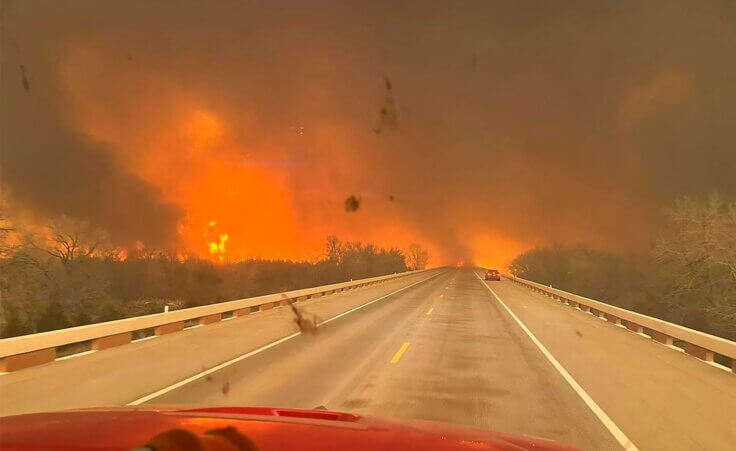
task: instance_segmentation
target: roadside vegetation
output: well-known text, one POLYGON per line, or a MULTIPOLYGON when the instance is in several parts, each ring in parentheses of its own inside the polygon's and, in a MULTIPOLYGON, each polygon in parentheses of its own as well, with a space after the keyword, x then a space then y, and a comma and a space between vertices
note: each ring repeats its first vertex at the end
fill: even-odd
POLYGON ((717 195, 712 195, 707 198, 681 198, 666 214, 664 225, 650 252, 642 254, 620 254, 583 247, 569 247, 557 246, 537 248, 521 254, 512 261, 509 268, 514 275, 571 292, 736 341, 736 202, 728 201, 717 195))
POLYGON ((19 230, 7 224, 2 228, 0 255, 0 337, 3 338, 160 312, 166 307, 176 309, 346 281, 424 268, 430 259, 422 246, 412 245, 407 253, 397 248, 385 248, 358 242, 344 242, 333 236, 327 238, 324 255, 313 261, 301 262, 281 260, 249 259, 241 261, 216 262, 191 256, 179 256, 165 251, 125 250, 109 245, 104 234, 79 221, 64 217, 48 225, 43 231, 44 239, 27 231, 19 230))

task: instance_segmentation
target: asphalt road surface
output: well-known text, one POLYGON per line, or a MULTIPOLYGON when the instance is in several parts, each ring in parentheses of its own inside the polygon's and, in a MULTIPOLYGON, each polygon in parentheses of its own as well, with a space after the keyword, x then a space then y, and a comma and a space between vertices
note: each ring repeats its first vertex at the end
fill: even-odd
POLYGON ((315 334, 297 334, 289 309, 281 308, 0 376, 0 414, 103 405, 152 404, 240 405, 309 408, 317 407, 383 416, 441 421, 555 439, 588 450, 640 449, 645 450, 733 449, 736 437, 736 375, 506 281, 485 283, 471 269, 452 269, 414 275, 391 282, 303 303, 299 308, 326 321, 315 334))

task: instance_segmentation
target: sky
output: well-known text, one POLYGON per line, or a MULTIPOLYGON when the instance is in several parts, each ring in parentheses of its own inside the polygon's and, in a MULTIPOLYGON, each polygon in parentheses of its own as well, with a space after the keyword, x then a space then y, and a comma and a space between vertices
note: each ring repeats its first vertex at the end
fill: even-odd
POLYGON ((488 1, 172 1, 2 0, 2 154, 0 178, 4 216, 40 225, 66 214, 106 231, 119 245, 181 250, 208 257, 213 241, 225 246, 228 260, 252 257, 307 259, 318 258, 327 235, 405 248, 414 241, 429 248, 435 265, 463 261, 499 267, 527 248, 553 244, 581 244, 617 251, 646 251, 656 233, 663 209, 680 196, 717 192, 734 197, 736 187, 736 3, 727 1, 506 2, 488 1), (352 195, 360 200, 358 210, 346 211, 345 200, 352 195))

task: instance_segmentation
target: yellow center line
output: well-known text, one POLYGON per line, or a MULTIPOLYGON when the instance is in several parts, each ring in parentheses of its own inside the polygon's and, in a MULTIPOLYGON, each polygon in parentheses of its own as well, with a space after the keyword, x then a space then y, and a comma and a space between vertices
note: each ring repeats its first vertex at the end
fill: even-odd
POLYGON ((432 313, 433 309, 434 308, 430 308, 427 312, 426 315, 430 315, 432 313))
POLYGON ((391 363, 397 363, 407 349, 410 343, 405 341, 396 353, 391 360, 391 363))

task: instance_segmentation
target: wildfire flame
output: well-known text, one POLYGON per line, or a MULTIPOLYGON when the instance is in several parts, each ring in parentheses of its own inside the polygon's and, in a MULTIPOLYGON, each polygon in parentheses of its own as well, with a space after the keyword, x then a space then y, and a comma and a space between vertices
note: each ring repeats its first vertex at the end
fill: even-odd
POLYGON ((126 250, 124 249, 118 250, 117 257, 119 261, 123 261, 127 260, 128 254, 126 250))
MULTIPOLYGON (((209 252, 212 256, 216 256, 221 262, 224 261, 226 249, 226 242, 228 241, 229 237, 228 233, 219 234, 219 239, 215 240, 209 239, 209 252)), ((213 228, 218 224, 214 220, 209 222, 209 227, 213 228)), ((207 235, 212 235, 212 232, 207 235)))
POLYGON ((229 237, 228 234, 221 234, 219 237, 219 242, 210 242, 210 254, 217 255, 220 261, 224 261, 225 248, 225 244, 229 237))

